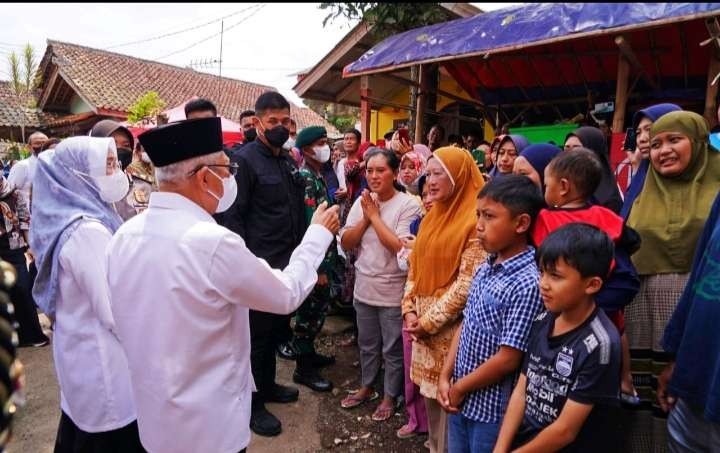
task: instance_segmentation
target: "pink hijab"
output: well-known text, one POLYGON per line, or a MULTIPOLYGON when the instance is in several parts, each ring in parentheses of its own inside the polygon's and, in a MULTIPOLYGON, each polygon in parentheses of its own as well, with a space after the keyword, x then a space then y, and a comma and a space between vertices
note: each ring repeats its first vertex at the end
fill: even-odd
POLYGON ((414 145, 413 146, 413 152, 417 154, 422 157, 425 162, 427 161, 432 154, 431 150, 425 145, 423 144, 416 144, 414 145))
POLYGON ((419 153, 415 151, 411 151, 403 155, 400 162, 401 168, 403 162, 408 159, 412 161, 418 173, 418 177, 424 174, 425 170, 426 162, 426 158, 422 157, 419 153))

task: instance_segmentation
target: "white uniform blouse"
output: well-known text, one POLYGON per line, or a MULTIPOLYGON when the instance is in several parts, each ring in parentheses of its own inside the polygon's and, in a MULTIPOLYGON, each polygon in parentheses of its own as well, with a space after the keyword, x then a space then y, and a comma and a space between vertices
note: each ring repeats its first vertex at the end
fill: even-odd
POLYGON ((246 447, 250 441, 249 421, 252 392, 255 388, 250 369, 249 309, 278 313, 288 313, 297 308, 313 288, 317 278, 316 271, 334 237, 327 229, 317 225, 311 226, 284 271, 274 270, 248 250, 241 237, 219 225, 199 206, 181 195, 165 192, 156 192, 151 195, 148 209, 124 224, 117 232, 108 249, 108 276, 112 297, 112 308, 122 344, 128 357, 137 409, 140 438, 145 448, 152 452, 194 452, 235 453, 246 447))
POLYGON ((53 353, 61 394, 61 408, 81 430, 88 432, 104 432, 124 427, 136 419, 136 413, 133 401, 129 371, 125 355, 115 334, 107 287, 105 250, 112 236, 110 231, 97 220, 84 219, 63 246, 59 255, 59 294, 56 303, 56 316, 53 340, 53 353))

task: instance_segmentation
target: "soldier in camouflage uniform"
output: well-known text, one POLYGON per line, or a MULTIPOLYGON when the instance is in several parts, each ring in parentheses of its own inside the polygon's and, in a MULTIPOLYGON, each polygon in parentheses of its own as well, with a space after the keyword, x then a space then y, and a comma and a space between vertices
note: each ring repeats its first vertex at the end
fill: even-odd
POLYGON ((117 211, 125 221, 134 216, 144 211, 148 206, 150 194, 158 189, 155 178, 154 169, 149 159, 138 140, 136 147, 134 157, 132 162, 125 170, 126 175, 130 178, 130 190, 127 196, 122 200, 116 204, 117 211))
MULTIPOLYGON (((337 257, 337 244, 333 242, 318 270, 318 282, 312 292, 298 309, 295 316, 294 335, 293 343, 297 356, 297 365, 293 378, 294 382, 305 385, 316 391, 332 391, 332 383, 318 374, 318 368, 334 363, 334 357, 326 357, 315 353, 314 341, 323 326, 330 299, 330 276, 337 257)), ((304 162, 299 172, 305 182, 304 200, 306 220, 308 226, 317 207, 324 202, 331 203, 326 184, 321 172, 322 164, 329 159, 330 149, 327 143, 327 134, 324 127, 312 126, 302 130, 297 136, 296 145, 302 152, 304 162)))

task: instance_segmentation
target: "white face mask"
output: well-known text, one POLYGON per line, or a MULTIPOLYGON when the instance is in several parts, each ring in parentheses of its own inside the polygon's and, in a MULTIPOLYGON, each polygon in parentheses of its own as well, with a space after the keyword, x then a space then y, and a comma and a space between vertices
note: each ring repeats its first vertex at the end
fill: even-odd
POLYGON ((289 139, 282 145, 283 150, 290 151, 295 145, 295 140, 291 138, 287 138, 289 139))
POLYGON ((223 187, 223 194, 221 198, 209 190, 207 192, 218 201, 218 205, 214 213, 221 213, 230 208, 237 196, 237 184, 235 179, 232 175, 226 178, 222 178, 212 170, 208 168, 208 171, 221 180, 223 187))
POLYGON ((314 160, 320 163, 324 163, 329 160, 331 151, 329 145, 325 145, 320 147, 313 147, 314 155, 314 160))
POLYGON ((151 164, 152 163, 147 153, 143 151, 141 156, 141 160, 145 163, 147 164, 151 164))
POLYGON ((111 175, 94 176, 92 177, 98 187, 100 198, 107 203, 114 203, 119 201, 127 195, 129 191, 129 182, 127 177, 124 172, 117 170, 111 175))

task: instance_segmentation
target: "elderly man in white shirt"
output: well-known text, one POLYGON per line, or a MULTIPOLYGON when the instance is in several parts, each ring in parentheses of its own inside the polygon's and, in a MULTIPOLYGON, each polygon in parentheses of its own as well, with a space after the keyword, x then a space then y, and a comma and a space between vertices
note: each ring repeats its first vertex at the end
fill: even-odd
POLYGON ((160 191, 151 194, 148 210, 123 224, 107 249, 108 273, 112 309, 121 343, 127 355, 137 412, 140 437, 143 447, 153 452, 196 452, 235 453, 245 449, 250 439, 249 422, 252 392, 255 388, 250 369, 249 309, 287 314, 298 308, 318 280, 316 271, 339 226, 336 207, 319 209, 302 242, 283 271, 272 269, 248 250, 240 236, 215 223, 211 215, 223 211, 233 203, 236 193, 234 167, 222 150, 220 118, 202 118, 168 124, 142 134, 139 138, 155 167, 160 191))
POLYGON ((31 149, 31 156, 18 162, 12 167, 8 175, 8 182, 18 189, 29 203, 29 195, 32 182, 36 169, 38 157, 44 144, 49 139, 43 132, 35 132, 28 137, 28 143, 31 149))

